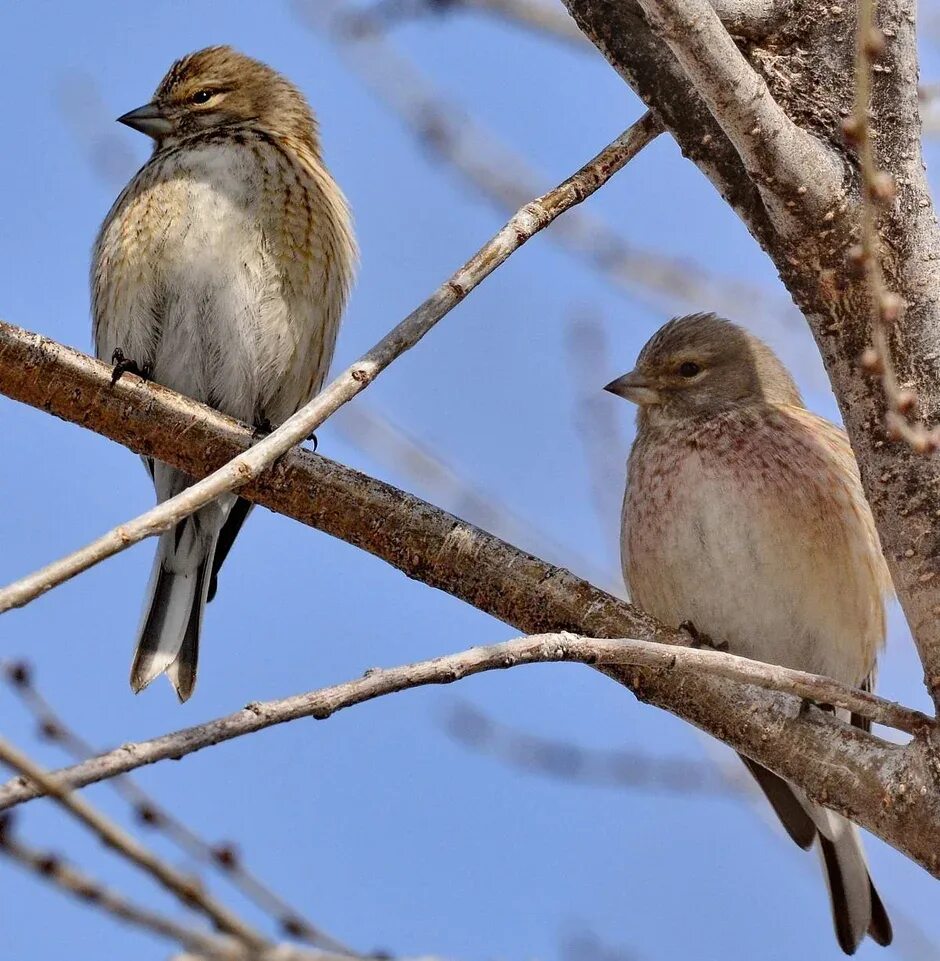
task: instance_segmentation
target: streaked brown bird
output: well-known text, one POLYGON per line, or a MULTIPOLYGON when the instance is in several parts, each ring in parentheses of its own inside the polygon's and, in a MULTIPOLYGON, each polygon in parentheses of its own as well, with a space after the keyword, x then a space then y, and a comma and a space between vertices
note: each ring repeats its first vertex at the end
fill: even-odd
MULTIPOLYGON (((263 430, 282 423, 318 391, 328 373, 357 254, 346 201, 322 160, 317 124, 305 99, 294 85, 266 65, 223 45, 192 52, 172 65, 148 104, 123 115, 118 120, 154 139, 153 155, 115 201, 103 224, 94 249, 92 274, 93 334, 98 358, 116 364, 115 376, 130 369, 263 430)), ((219 569, 250 509, 249 503, 229 494, 204 508, 160 537, 131 673, 131 685, 136 693, 165 671, 183 702, 194 689, 204 604, 214 596, 219 569)), ((145 462, 161 502, 192 484, 192 477, 149 458, 145 462)))
MULTIPOLYGON (((885 636, 884 596, 892 586, 852 451, 844 431, 806 409, 792 377, 770 348, 743 329, 710 313, 675 318, 662 327, 642 349, 634 370, 609 384, 606 389, 639 405, 636 437, 629 457, 621 539, 624 576, 633 602, 671 627, 685 625, 738 655, 832 677, 849 685, 872 689, 877 655, 885 636)), ((892 942, 891 923, 870 878, 857 827, 841 816, 810 802, 798 788, 743 757, 793 841, 807 850, 817 842, 828 886, 838 944, 846 954, 853 954, 867 933, 881 946, 892 942)), ((867 729, 869 722, 853 716, 852 722, 867 729)))

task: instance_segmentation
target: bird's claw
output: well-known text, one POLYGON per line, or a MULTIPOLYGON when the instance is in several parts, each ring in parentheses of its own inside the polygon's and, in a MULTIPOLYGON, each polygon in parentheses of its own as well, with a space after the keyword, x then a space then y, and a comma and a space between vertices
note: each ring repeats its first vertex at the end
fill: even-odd
POLYGON ((257 441, 262 439, 271 433, 275 429, 267 417, 262 417, 256 423, 253 430, 253 439, 257 441))
POLYGON ((311 432, 306 439, 313 445, 313 453, 317 452, 318 446, 318 440, 315 432, 311 432))
POLYGON ((149 363, 139 367, 136 361, 125 356, 121 347, 116 347, 113 352, 111 360, 113 367, 111 375, 111 383, 113 387, 125 373, 132 373, 144 380, 149 380, 152 375, 152 367, 149 363))
POLYGON ((697 649, 706 648, 722 652, 726 652, 729 650, 727 642, 723 641, 716 642, 707 634, 700 632, 692 621, 688 620, 680 623, 680 629, 685 631, 692 637, 692 642, 691 647, 697 649))

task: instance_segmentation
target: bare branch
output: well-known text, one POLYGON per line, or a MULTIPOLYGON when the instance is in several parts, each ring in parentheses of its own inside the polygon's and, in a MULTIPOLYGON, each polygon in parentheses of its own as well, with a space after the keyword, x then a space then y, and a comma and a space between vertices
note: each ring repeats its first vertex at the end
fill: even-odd
MULTIPOLYGON (((212 844, 202 838, 146 792, 130 777, 122 776, 109 780, 109 784, 132 805, 136 818, 141 824, 163 833, 181 850, 197 860, 216 868, 257 905, 272 915, 286 936, 307 942, 334 953, 352 956, 359 954, 317 927, 266 885, 248 869, 235 847, 229 843, 212 844)), ((10 663, 0 661, 0 667, 9 685, 36 719, 40 736, 61 746, 76 760, 81 761, 100 753, 68 726, 54 710, 36 686, 30 666, 24 662, 10 663)))
POLYGON ((599 154, 554 189, 523 206, 496 235, 434 293, 362 357, 347 368, 303 408, 265 438, 214 473, 142 515, 118 527, 83 548, 0 590, 0 613, 25 604, 90 567, 148 537, 162 533, 224 493, 239 489, 252 481, 282 455, 309 436, 327 418, 366 387, 399 356, 417 344, 436 323, 537 232, 601 187, 661 131, 648 112, 599 154))
MULTIPOLYGON (((56 773, 60 792, 105 780, 161 760, 178 759, 196 751, 285 722, 310 717, 321 721, 344 709, 386 695, 426 685, 447 684, 478 673, 536 663, 574 662, 605 667, 645 667, 680 673, 708 674, 841 708, 911 734, 921 734, 933 728, 934 720, 919 712, 844 685, 829 678, 751 660, 723 652, 632 639, 594 640, 563 632, 526 637, 391 669, 371 669, 361 679, 275 701, 253 703, 237 713, 145 742, 130 744, 56 773)), ((39 782, 23 764, 13 763, 36 781, 34 785, 12 782, 0 788, 0 811, 50 791, 51 777, 39 782)), ((0 759, 6 760, 5 750, 0 740, 0 759)))
POLYGON ((257 961, 258 956, 237 941, 226 936, 209 934, 182 924, 173 919, 138 905, 68 864, 64 859, 57 855, 36 850, 15 838, 8 819, 0 825, 0 853, 58 888, 120 920, 173 941, 189 950, 213 961, 257 961))
POLYGON ((929 430, 923 423, 910 418, 918 399, 912 391, 902 390, 899 386, 888 337, 901 318, 903 304, 900 297, 888 289, 882 266, 882 252, 878 231, 879 209, 895 200, 896 186, 892 176, 878 169, 875 162, 869 113, 872 65, 879 52, 884 49, 886 38, 874 23, 875 0, 859 0, 856 45, 856 92, 854 114, 842 124, 847 137, 857 147, 860 161, 861 188, 860 219, 860 245, 849 252, 850 258, 864 268, 869 288, 872 347, 862 356, 862 367, 880 378, 889 408, 886 419, 891 439, 904 439, 917 453, 933 453, 940 445, 940 429, 929 430))
POLYGON ((57 777, 46 772, 4 738, 0 738, 0 761, 19 772, 36 791, 50 797, 99 837, 101 841, 149 874, 188 907, 201 911, 222 931, 230 934, 252 951, 257 951, 270 946, 262 936, 204 890, 197 880, 190 878, 163 862, 137 841, 84 800, 74 795, 57 777))
POLYGON ((773 211, 778 229, 791 222, 791 210, 780 202, 781 191, 787 194, 793 206, 806 206, 821 217, 839 201, 844 173, 836 156, 820 141, 796 125, 774 99, 765 82, 745 58, 707 0, 639 0, 655 30, 663 37, 684 71, 736 149, 756 186, 773 185, 773 190, 762 192, 769 209, 773 211))

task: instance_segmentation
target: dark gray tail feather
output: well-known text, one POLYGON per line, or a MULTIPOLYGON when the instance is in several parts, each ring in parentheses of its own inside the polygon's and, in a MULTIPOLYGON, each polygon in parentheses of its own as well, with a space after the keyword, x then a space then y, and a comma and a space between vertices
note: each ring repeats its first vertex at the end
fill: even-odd
POLYGON ((787 782, 769 770, 746 757, 739 755, 769 801, 785 829, 793 841, 806 851, 812 846, 817 834, 817 827, 787 782))
POLYGON ((852 824, 834 813, 810 804, 783 779, 742 755, 743 761, 767 797, 790 837, 802 848, 810 848, 814 839, 818 839, 830 900, 836 936, 841 949, 852 956, 867 933, 878 945, 889 946, 893 937, 892 925, 882 902, 871 880, 857 830, 852 824))
POLYGON ((241 528, 254 506, 253 503, 239 497, 230 512, 221 530, 217 543, 212 568, 207 600, 211 602, 215 596, 217 589, 218 574, 241 528))
POLYGON ((180 527, 198 522, 191 518, 161 536, 151 577, 147 604, 139 635, 130 677, 131 688, 138 693, 160 674, 166 672, 181 701, 186 701, 193 693, 196 677, 200 632, 214 554, 214 543, 210 544, 191 570, 182 569, 177 549, 183 539, 180 527))

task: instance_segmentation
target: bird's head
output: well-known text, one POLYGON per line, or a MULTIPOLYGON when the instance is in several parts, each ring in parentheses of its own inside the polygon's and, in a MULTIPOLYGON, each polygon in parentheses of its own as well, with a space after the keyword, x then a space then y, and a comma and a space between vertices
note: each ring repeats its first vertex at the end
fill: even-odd
POLYGON ((709 415, 731 408, 763 403, 803 406, 800 394, 789 372, 766 344, 740 327, 711 313, 700 313, 673 319, 664 325, 643 347, 633 370, 608 384, 604 389, 640 405, 641 415, 658 423, 679 421, 686 418, 709 415))
POLYGON ((270 67, 227 46, 213 46, 189 54, 173 64, 157 88, 150 102, 119 117, 119 121, 153 138, 158 148, 211 129, 252 125, 277 137, 292 136, 315 150, 315 121, 306 100, 296 87, 270 67))

